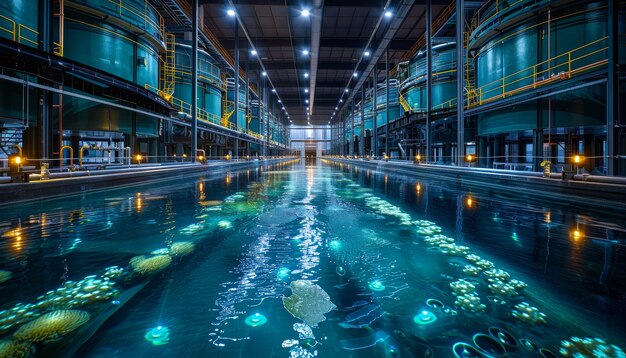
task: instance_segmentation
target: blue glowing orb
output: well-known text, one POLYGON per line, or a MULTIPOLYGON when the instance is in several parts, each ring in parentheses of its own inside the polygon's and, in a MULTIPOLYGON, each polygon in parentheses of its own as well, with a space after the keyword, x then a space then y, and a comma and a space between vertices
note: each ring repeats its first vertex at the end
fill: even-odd
POLYGON ((283 267, 281 268, 279 268, 277 272, 277 278, 283 280, 289 277, 291 270, 287 268, 283 267))
POLYGON ((374 280, 369 283, 369 288, 373 291, 379 292, 385 290, 385 288, 386 288, 382 282, 378 280, 374 280))
POLYGON ((337 250, 341 249, 342 244, 341 241, 337 240, 333 240, 331 241, 330 241, 329 245, 332 250, 337 250))
POLYGON ((267 323, 267 319, 264 315, 259 313, 255 313, 255 314, 249 316, 245 319, 245 323, 250 326, 255 327, 260 326, 266 323, 267 323))
POLYGON ((423 311, 414 316, 413 320, 416 324, 421 325, 427 325, 432 323, 436 321, 437 320, 437 316, 433 313, 427 310, 423 310, 423 311))
POLYGON ((164 345, 169 343, 169 328, 161 326, 157 326, 157 327, 149 329, 144 336, 146 340, 156 346, 164 345))

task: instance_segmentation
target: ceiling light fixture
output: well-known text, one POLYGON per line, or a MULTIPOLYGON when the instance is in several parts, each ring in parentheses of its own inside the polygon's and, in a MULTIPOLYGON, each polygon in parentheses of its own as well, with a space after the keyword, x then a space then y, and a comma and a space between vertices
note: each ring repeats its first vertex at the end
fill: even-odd
POLYGON ((228 9, 227 12, 228 16, 233 17, 237 14, 236 13, 234 9, 228 9))
POLYGON ((252 51, 251 49, 251 54, 254 56, 258 55, 257 54, 257 52, 254 48, 252 51))
POLYGON ((301 16, 307 17, 310 16, 310 11, 308 9, 304 9, 302 10, 301 11, 301 16))
POLYGON ((306 56, 309 55, 309 51, 305 49, 302 51, 302 54, 306 56))
POLYGON ((273 92, 271 93, 276 93, 276 89, 273 88, 271 91, 273 92))
POLYGON ((392 17, 393 13, 389 10, 387 10, 384 14, 385 17, 388 18, 392 17))
POLYGON ((309 89, 307 88, 305 88, 304 91, 305 93, 309 93, 309 89))
POLYGON ((353 74, 353 78, 354 76, 355 78, 358 77, 358 73, 356 72, 354 72, 353 74))
POLYGON ((308 78, 309 77, 309 73, 307 72, 305 72, 304 75, 305 78, 308 78))
POLYGON ((365 58, 366 57, 369 57, 370 55, 370 51, 368 50, 367 49, 364 53, 365 58))
POLYGON ((267 74, 264 70, 262 73, 262 76, 267 76, 267 74))
POLYGON ((349 91, 348 87, 347 89, 346 87, 345 92, 348 93, 349 91))

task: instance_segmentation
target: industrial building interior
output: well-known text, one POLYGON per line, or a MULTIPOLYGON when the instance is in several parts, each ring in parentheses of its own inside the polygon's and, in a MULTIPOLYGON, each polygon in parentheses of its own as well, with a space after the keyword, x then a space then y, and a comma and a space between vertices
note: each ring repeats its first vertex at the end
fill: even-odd
POLYGON ((626 357, 626 120, 626 0, 5 0, 0 3, 0 357, 248 356, 253 357, 626 357))

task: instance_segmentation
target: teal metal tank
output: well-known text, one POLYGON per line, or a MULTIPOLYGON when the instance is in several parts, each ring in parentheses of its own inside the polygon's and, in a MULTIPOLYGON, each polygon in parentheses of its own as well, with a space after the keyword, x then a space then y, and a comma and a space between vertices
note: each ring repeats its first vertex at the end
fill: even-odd
MULTIPOLYGON (((201 113, 205 114, 208 120, 214 123, 219 123, 222 115, 222 100, 224 84, 221 78, 221 71, 216 62, 208 53, 201 50, 198 53, 198 107, 203 110, 201 113)), ((182 106, 185 112, 190 113, 190 108, 192 96, 191 75, 191 46, 186 44, 177 43, 175 54, 175 75, 176 77, 173 96, 176 98, 173 102, 176 107, 182 104, 178 100, 183 102, 182 106)))
MULTIPOLYGON (((433 55, 432 64, 432 111, 449 109, 456 104, 456 43, 447 43, 433 46, 432 51, 433 55)), ((426 111, 426 52, 423 50, 417 53, 409 62, 407 67, 400 74, 400 92, 409 107, 410 111, 421 112, 426 111)))

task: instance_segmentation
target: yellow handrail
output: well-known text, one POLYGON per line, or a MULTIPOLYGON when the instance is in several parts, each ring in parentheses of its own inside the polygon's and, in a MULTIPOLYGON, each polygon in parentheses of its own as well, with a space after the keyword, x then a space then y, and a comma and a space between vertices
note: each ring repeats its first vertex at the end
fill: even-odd
POLYGON ((0 14, 0 19, 7 21, 11 24, 10 28, 6 28, 6 27, 0 25, 0 30, 4 31, 10 34, 12 39, 12 41, 16 41, 16 22, 13 20, 5 16, 0 14))

